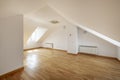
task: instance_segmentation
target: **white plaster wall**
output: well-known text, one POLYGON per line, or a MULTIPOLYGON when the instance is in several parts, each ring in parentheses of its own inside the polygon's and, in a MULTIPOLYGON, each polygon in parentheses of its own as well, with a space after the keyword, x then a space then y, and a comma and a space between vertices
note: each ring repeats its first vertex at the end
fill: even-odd
POLYGON ((97 46, 98 48, 98 55, 106 56, 113 57, 117 57, 117 47, 116 46, 111 44, 112 43, 109 43, 106 41, 91 34, 87 32, 86 32, 83 30, 79 28, 79 33, 78 31, 79 35, 78 33, 79 39, 78 38, 79 41, 79 45, 84 45, 93 46, 97 46))
MULTIPOLYGON (((52 32, 51 32, 47 38, 43 41, 44 44, 47 43, 53 43, 53 48, 56 49, 67 50, 67 39, 66 28, 63 26, 58 26, 60 27, 56 26, 59 28, 57 28, 52 32)), ((45 45, 43 45, 43 46, 44 46, 45 45)))
POLYGON ((78 52, 78 31, 76 26, 73 26, 69 25, 71 26, 67 27, 67 51, 68 53, 72 53, 77 54, 78 52))
POLYGON ((54 46, 53 47, 54 49, 58 49, 65 50, 69 53, 77 54, 78 50, 78 46, 76 45, 78 45, 77 41, 78 43, 77 29, 78 28, 72 25, 67 25, 69 26, 61 26, 57 28, 45 39, 43 43, 53 43, 54 46))
POLYGON ((118 47, 118 57, 117 57, 120 61, 120 47, 118 47))
POLYGON ((42 47, 42 43, 37 42, 33 44, 24 45, 24 49, 29 49, 33 48, 42 47))
POLYGON ((23 66, 23 16, 21 15, 16 15, 18 16, 14 16, 3 18, 0 19, 0 75, 1 75, 10 71, 14 70, 23 66))

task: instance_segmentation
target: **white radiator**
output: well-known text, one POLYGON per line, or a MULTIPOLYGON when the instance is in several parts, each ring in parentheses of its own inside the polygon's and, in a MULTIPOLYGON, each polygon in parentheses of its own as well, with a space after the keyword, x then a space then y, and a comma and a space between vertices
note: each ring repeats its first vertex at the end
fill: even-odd
POLYGON ((53 43, 45 43, 44 42, 43 47, 48 48, 53 48, 53 43))
POLYGON ((97 56, 98 51, 98 47, 96 46, 91 46, 83 45, 79 45, 79 52, 83 52, 92 54, 96 54, 97 56))

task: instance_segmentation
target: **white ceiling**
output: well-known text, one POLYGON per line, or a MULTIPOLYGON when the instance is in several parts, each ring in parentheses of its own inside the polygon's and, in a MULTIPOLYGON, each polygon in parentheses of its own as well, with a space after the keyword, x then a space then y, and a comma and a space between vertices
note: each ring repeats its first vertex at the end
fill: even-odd
POLYGON ((46 3, 42 0, 0 0, 0 16, 4 16, 9 15, 7 16, 14 14, 25 14, 33 12, 37 10, 46 5, 46 3))
POLYGON ((59 20, 62 24, 62 20, 64 22, 62 17, 54 10, 48 6, 46 2, 43 0, 0 0, 0 17, 8 16, 16 14, 20 14, 24 15, 25 18, 31 19, 35 22, 37 22, 43 24, 50 24, 50 21, 53 20, 59 20))
MULTIPOLYGON (((34 11, 30 12, 26 14, 24 14, 24 42, 26 43, 28 39, 31 35, 32 33, 35 29, 36 28, 39 26, 41 27, 45 27, 49 29, 48 33, 49 31, 49 33, 52 32, 53 28, 55 28, 61 26, 67 25, 68 23, 64 18, 57 13, 54 9, 50 7, 46 4, 47 5, 45 5, 34 11), (53 24, 49 21, 54 21, 52 20, 56 20, 60 22, 57 24, 53 24)), ((41 40, 43 40, 42 38, 41 40)))
POLYGON ((120 42, 120 36, 119 38, 120 32, 120 4, 120 0, 46 0, 48 4, 61 14, 63 16, 67 18, 67 19, 72 21, 80 25, 83 25, 89 28, 105 35, 111 38, 120 42))
POLYGON ((107 36, 115 40, 120 41, 120 36, 119 38, 120 30, 120 21, 120 0, 0 0, 0 17, 8 16, 17 14, 21 14, 24 15, 24 31, 25 31, 24 35, 28 37, 24 38, 27 39, 37 26, 42 26, 48 28, 60 26, 67 25, 67 21, 68 21, 75 25, 83 25, 90 29, 94 30, 107 36), (50 23, 51 20, 57 20, 61 23, 55 25, 50 23))
POLYGON ((0 17, 16 15, 24 15, 24 42, 26 42, 31 35, 33 31, 34 31, 36 27, 40 26, 41 27, 51 28, 52 27, 62 26, 66 24, 66 21, 54 10, 47 5, 46 1, 42 0, 0 0, 0 17), (53 20, 57 20, 61 23, 57 24, 52 24, 49 22, 53 20))
POLYGON ((27 14, 23 15, 26 17, 24 18, 32 19, 34 21, 39 23, 48 25, 48 27, 52 25, 53 26, 55 25, 53 24, 49 21, 56 20, 60 22, 59 24, 64 24, 65 22, 64 18, 61 17, 55 10, 50 7, 46 5, 47 6, 45 6, 41 8, 37 11, 27 14))

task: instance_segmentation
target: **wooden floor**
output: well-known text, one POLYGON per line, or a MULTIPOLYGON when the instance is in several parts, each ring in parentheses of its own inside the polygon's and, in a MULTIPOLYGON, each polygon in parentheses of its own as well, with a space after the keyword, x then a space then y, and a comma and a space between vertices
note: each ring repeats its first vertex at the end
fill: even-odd
POLYGON ((35 49, 33 50, 25 51, 24 54, 24 64, 25 68, 23 72, 20 72, 5 78, 0 80, 120 80, 120 62, 114 59, 110 59, 101 57, 94 56, 82 54, 77 55, 67 54, 66 52, 62 51, 46 49, 35 49))

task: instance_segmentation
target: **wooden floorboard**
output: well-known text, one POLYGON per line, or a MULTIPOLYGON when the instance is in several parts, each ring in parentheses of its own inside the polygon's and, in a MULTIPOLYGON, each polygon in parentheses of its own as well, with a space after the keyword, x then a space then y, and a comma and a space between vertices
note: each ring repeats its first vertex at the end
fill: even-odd
POLYGON ((24 51, 24 71, 21 73, 17 73, 8 77, 1 79, 2 80, 120 80, 120 62, 115 59, 111 59, 102 57, 87 55, 81 54, 75 55, 77 56, 71 55, 69 54, 64 51, 54 50, 49 49, 45 49, 41 48, 43 49, 36 49, 32 50, 24 51))

